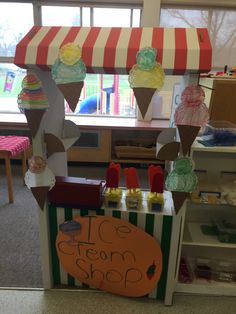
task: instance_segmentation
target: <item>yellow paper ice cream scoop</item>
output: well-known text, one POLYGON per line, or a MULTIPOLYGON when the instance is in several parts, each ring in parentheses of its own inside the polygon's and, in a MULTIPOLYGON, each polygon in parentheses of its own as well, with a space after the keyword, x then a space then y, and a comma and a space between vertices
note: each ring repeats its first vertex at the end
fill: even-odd
POLYGON ((77 105, 81 95, 81 91, 84 85, 84 80, 86 76, 86 67, 81 57, 81 48, 77 44, 73 43, 68 43, 60 48, 59 53, 57 58, 52 66, 51 73, 53 79, 62 93, 69 106, 72 111, 75 111, 77 105))
POLYGON ((133 65, 132 69, 130 70, 128 79, 130 86, 133 90, 138 106, 143 118, 145 117, 148 108, 153 96, 155 92, 161 90, 164 84, 165 74, 160 64, 156 61, 157 53, 157 49, 150 47, 144 47, 137 53, 136 58, 137 63, 133 65))
POLYGON ((81 48, 77 45, 73 43, 68 43, 61 48, 59 52, 59 57, 60 61, 67 65, 72 65, 76 63, 81 57, 81 48))
POLYGON ((164 84, 164 80, 165 76, 164 72, 160 64, 156 62, 155 66, 150 70, 144 70, 140 69, 138 65, 134 65, 130 71, 129 75, 129 79, 130 87, 133 88, 143 88, 141 87, 148 88, 154 88, 158 90, 161 90, 164 84))

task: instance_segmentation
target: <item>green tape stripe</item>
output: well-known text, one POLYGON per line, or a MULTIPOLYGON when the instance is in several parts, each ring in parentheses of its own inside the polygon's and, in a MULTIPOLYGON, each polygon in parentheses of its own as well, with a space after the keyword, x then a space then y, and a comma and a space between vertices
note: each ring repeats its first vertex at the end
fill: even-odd
POLYGON ((52 272, 54 285, 58 285, 61 284, 60 271, 60 265, 59 260, 57 254, 56 247, 55 242, 56 244, 57 230, 57 208, 51 205, 50 204, 48 209, 49 211, 49 215, 50 235, 51 252, 52 262, 52 272))
MULTIPOLYGON (((89 215, 88 214, 88 210, 86 209, 81 209, 80 211, 80 215, 81 217, 89 215)), ((90 289, 90 286, 84 283, 82 283, 82 289, 90 289)))
POLYGON ((73 277, 69 274, 67 274, 67 276, 68 286, 72 287, 73 286, 74 288, 75 284, 75 278, 73 277))
POLYGON ((154 228, 154 222, 155 218, 154 214, 146 214, 145 228, 145 232, 152 236, 153 236, 154 228))
POLYGON ((72 209, 73 208, 64 208, 64 211, 65 221, 69 221, 73 220, 72 209))
POLYGON ((119 218, 121 218, 121 211, 113 210, 112 213, 112 217, 119 218))
POLYGON ((157 295, 157 299, 159 299, 164 300, 165 296, 167 279, 168 268, 169 256, 171 240, 171 236, 173 217, 171 216, 163 216, 163 223, 161 241, 161 247, 163 258, 163 264, 162 273, 160 279, 158 283, 157 295))
MULTIPOLYGON (((155 218, 154 214, 145 214, 145 232, 152 236, 153 236, 154 230, 154 222, 155 218)), ((148 297, 148 293, 146 296, 148 297)))
POLYGON ((130 212, 129 215, 129 222, 134 225, 137 226, 138 214, 134 212, 130 212))
POLYGON ((103 209, 97 209, 96 211, 96 215, 99 215, 104 216, 105 214, 105 210, 103 209))
MULTIPOLYGON (((69 221, 73 220, 73 217, 72 208, 65 208, 64 211, 65 221, 69 221)), ((75 281, 74 277, 73 277, 69 274, 67 272, 67 278, 68 286, 75 286, 75 281)))
POLYGON ((86 209, 81 209, 80 212, 80 216, 83 216, 81 217, 86 216, 88 215, 88 210, 86 209))
MULTIPOLYGON (((81 217, 89 215, 88 214, 88 210, 86 209, 81 209, 80 211, 80 215, 81 217)), ((84 283, 82 283, 82 289, 89 289, 89 285, 88 285, 84 283)))

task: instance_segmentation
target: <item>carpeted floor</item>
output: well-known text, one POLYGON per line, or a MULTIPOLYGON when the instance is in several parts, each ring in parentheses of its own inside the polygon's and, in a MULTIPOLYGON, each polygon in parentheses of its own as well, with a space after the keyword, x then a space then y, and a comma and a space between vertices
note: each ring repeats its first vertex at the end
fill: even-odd
MULTIPOLYGON (((23 180, 21 176, 21 166, 16 164, 12 164, 14 201, 13 205, 8 203, 7 184, 5 174, 5 168, 3 164, 0 164, 0 220, 1 224, 0 231, 0 287, 24 287, 39 288, 43 286, 42 281, 39 240, 38 213, 38 208, 30 190, 25 186, 23 186, 23 180)), ((67 173, 71 176, 84 177, 92 179, 104 179, 106 174, 106 167, 70 166, 67 173)), ((147 188, 148 181, 147 170, 139 168, 138 171, 140 178, 140 184, 142 188, 147 188)), ((122 169, 121 174, 121 185, 124 185, 124 175, 122 169)))
POLYGON ((118 296, 102 292, 93 292, 63 291, 53 290, 55 291, 24 291, 0 290, 0 313, 4 314, 89 314, 93 313, 100 314, 186 314, 235 314, 235 298, 231 297, 196 296, 175 295, 173 306, 167 307, 160 301, 143 298, 131 298, 118 296))
POLYGON ((30 191, 27 187, 23 186, 22 176, 14 175, 14 204, 8 204, 8 198, 6 178, 2 174, 6 172, 2 164, 0 170, 1 175, 0 180, 0 220, 1 224, 0 231, 0 287, 42 287, 41 263, 40 259, 39 244, 38 211, 35 201, 30 191))

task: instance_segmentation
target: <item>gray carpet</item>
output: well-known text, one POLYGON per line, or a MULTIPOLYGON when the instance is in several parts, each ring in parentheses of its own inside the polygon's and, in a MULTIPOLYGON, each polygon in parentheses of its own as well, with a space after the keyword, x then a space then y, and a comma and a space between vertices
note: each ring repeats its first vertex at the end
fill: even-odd
MULTIPOLYGON (((14 184, 14 203, 9 205, 8 201, 7 184, 5 176, 5 170, 2 164, 0 166, 0 219, 1 224, 0 231, 0 287, 42 287, 41 260, 40 262, 39 241, 38 210, 35 201, 30 191, 27 187, 23 186, 22 178, 16 173, 13 178, 14 184)), ((13 174, 15 169, 13 168, 13 174)))
MULTIPOLYGON (((30 190, 23 185, 21 174, 21 166, 12 164, 14 201, 13 205, 8 203, 7 184, 5 174, 5 168, 3 164, 0 164, 0 220, 1 224, 0 231, 0 287, 24 287, 39 288, 43 286, 42 281, 41 265, 39 243, 38 208, 30 190)), ((69 166, 68 173, 71 176, 84 177, 92 179, 104 179, 106 174, 106 167, 69 166)), ((140 178, 140 184, 141 188, 147 188, 148 184, 147 169, 138 169, 138 173, 140 178)), ((121 172, 121 185, 125 185, 123 170, 121 172)))

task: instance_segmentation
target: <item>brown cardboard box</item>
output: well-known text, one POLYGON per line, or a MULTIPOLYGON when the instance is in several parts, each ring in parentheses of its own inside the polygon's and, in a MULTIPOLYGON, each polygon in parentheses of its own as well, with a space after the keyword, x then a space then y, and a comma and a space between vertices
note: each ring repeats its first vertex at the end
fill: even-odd
POLYGON ((203 88, 205 92, 206 96, 206 104, 209 108, 210 120, 221 121, 227 121, 236 124, 236 79, 218 78, 201 78, 199 83, 203 88))

